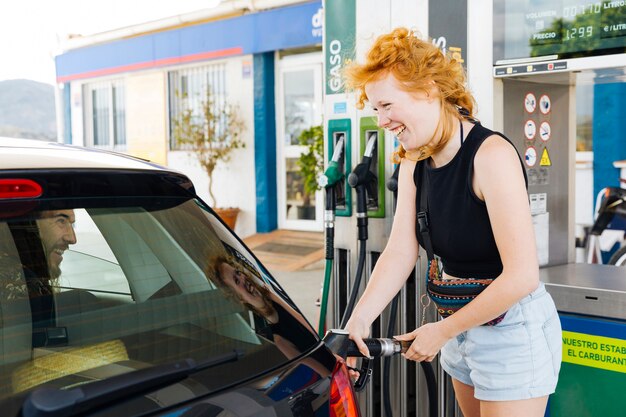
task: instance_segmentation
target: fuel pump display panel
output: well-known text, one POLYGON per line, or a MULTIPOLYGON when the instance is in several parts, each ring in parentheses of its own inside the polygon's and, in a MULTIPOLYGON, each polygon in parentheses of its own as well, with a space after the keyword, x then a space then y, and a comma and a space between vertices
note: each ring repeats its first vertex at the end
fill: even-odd
POLYGON ((524 0, 520 1, 494 0, 494 65, 506 64, 513 60, 532 60, 532 58, 563 59, 626 53, 626 0, 606 0, 602 1, 582 0, 524 0))

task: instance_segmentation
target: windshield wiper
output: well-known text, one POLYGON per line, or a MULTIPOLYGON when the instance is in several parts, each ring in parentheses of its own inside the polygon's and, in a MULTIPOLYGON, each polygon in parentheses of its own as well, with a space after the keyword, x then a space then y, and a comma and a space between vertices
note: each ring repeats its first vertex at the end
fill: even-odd
POLYGON ((234 350, 225 354, 218 355, 208 360, 198 364, 192 359, 188 358, 169 364, 158 365, 119 375, 110 378, 89 383, 79 387, 67 390, 55 388, 42 388, 34 390, 26 399, 22 408, 22 417, 65 417, 84 413, 97 407, 134 396, 153 391, 180 381, 194 373, 229 362, 236 361, 244 354, 240 351, 234 350))

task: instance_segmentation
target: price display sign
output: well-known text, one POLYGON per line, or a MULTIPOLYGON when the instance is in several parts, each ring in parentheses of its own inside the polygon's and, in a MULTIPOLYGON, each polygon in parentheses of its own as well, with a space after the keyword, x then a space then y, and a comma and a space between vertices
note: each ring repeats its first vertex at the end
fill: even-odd
POLYGON ((499 65, 510 60, 540 57, 552 57, 552 59, 562 59, 622 53, 626 53, 626 0, 605 0, 601 1, 583 0, 494 0, 494 64, 499 65))

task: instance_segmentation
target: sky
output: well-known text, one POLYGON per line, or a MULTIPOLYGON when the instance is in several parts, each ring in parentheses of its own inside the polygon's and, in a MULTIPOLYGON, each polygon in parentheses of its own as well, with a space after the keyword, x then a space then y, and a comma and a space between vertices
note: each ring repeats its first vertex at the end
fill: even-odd
POLYGON ((65 39, 69 33, 87 35, 160 19, 212 7, 217 4, 219 0, 27 0, 1 0, 0 5, 0 81, 12 79, 28 79, 51 84, 55 84, 54 58, 59 52, 59 40, 65 39))

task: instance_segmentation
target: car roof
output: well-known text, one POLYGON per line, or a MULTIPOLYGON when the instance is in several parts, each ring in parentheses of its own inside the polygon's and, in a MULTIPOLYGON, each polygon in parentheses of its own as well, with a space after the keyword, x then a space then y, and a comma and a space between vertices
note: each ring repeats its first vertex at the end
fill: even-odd
POLYGON ((169 170, 164 167, 142 159, 123 154, 105 150, 68 145, 55 142, 49 142, 38 140, 0 137, 0 170, 37 169, 72 169, 76 168, 103 169, 130 169, 153 170, 169 170))

